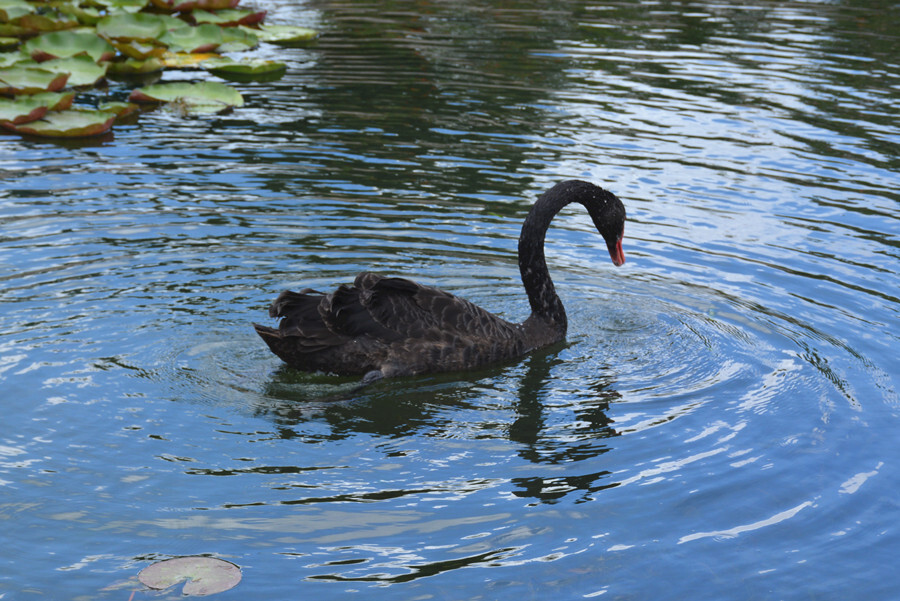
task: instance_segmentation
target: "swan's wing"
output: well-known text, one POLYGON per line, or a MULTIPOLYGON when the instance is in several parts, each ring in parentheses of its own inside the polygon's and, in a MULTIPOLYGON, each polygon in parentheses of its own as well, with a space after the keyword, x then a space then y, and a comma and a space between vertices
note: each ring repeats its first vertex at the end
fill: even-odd
POLYGON ((418 339, 432 337, 436 335, 471 337, 496 337, 502 333, 508 335, 515 326, 470 302, 439 289, 419 284, 403 278, 384 277, 369 273, 361 273, 353 284, 357 297, 368 318, 386 330, 395 334, 398 339, 418 339))
POLYGON ((331 296, 309 289, 304 289, 298 292, 285 291, 280 294, 268 309, 270 317, 281 318, 277 331, 279 338, 291 337, 301 352, 315 352, 347 342, 349 337, 331 328, 320 312, 320 306, 331 296))

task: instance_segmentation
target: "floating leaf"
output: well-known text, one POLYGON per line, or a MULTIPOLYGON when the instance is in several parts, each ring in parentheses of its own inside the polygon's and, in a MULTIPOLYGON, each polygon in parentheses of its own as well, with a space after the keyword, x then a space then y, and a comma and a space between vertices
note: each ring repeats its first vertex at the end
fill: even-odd
POLYGON ((274 61, 245 59, 238 61, 227 59, 212 59, 202 63, 203 67, 215 75, 227 79, 238 81, 273 81, 281 78, 286 71, 286 64, 274 61))
POLYGON ((177 29, 170 30, 160 37, 159 41, 167 46, 173 51, 182 51, 192 53, 207 53, 216 49, 223 41, 222 29, 216 25, 204 24, 193 27, 186 25, 177 29))
POLYGON ((32 100, 39 102, 47 106, 50 111, 58 111, 67 110, 71 108, 75 96, 75 92, 46 92, 40 93, 30 96, 32 100))
POLYGON ((262 41, 284 46, 296 46, 305 44, 314 39, 319 34, 314 30, 307 28, 285 25, 261 25, 258 30, 252 30, 258 37, 262 41))
POLYGON ((243 98, 237 90, 225 84, 214 82, 173 82, 148 86, 133 91, 129 97, 129 101, 140 102, 154 102, 176 104, 176 110, 189 114, 210 113, 222 112, 231 108, 243 106, 243 98))
POLYGON ((61 14, 57 12, 51 12, 44 14, 27 14, 14 20, 11 24, 21 28, 31 35, 42 32, 49 32, 70 29, 78 26, 79 24, 77 20, 66 18, 61 14))
POLYGON ((66 58, 84 54, 90 57, 93 61, 110 60, 115 54, 115 49, 107 41, 90 31, 60 31, 45 34, 30 40, 23 44, 22 49, 38 61, 43 61, 58 58, 66 58))
POLYGON ((132 13, 136 13, 142 9, 148 4, 148 0, 95 0, 99 5, 103 6, 108 10, 112 12, 132 13))
POLYGON ((0 37, 0 49, 12 49, 19 45, 19 39, 12 37, 0 37))
POLYGON ((6 67, 11 66, 16 63, 22 62, 23 60, 27 60, 26 56, 18 52, 8 52, 0 54, 0 67, 6 67))
POLYGON ((17 125, 40 119, 48 111, 48 107, 39 101, 33 100, 33 97, 28 96, 11 99, 0 99, 0 123, 10 123, 17 125))
POLYGON ((170 16, 140 13, 122 13, 111 15, 100 20, 97 24, 97 33, 105 38, 125 42, 135 40, 147 43, 157 40, 170 28, 184 26, 183 22, 170 16))
POLYGON ((149 58, 158 58, 163 56, 166 52, 165 46, 158 46, 151 44, 145 44, 137 40, 131 40, 129 41, 113 41, 113 46, 123 55, 131 59, 140 60, 145 60, 149 58))
POLYGON ((68 110, 56 112, 49 112, 40 120, 25 124, 16 126, 5 125, 7 128, 22 134, 44 137, 63 138, 86 137, 100 135, 110 130, 116 117, 113 113, 93 110, 68 110))
POLYGON ((108 62, 102 65, 98 65, 88 56, 81 55, 68 58, 54 59, 40 64, 41 68, 58 73, 69 73, 69 77, 66 84, 73 87, 83 87, 96 85, 106 74, 108 62))
POLYGON ((0 22, 8 22, 34 12, 35 7, 24 0, 0 0, 0 22))
POLYGON ((115 123, 119 124, 136 122, 140 109, 138 105, 126 102, 107 102, 99 105, 98 110, 114 114, 116 117, 115 123))
POLYGON ((158 9, 169 12, 189 12, 195 10, 204 10, 211 11, 227 9, 233 9, 239 4, 239 0, 152 0, 153 5, 158 9))
POLYGON ((204 61, 215 58, 221 58, 220 54, 210 53, 178 53, 166 52, 161 59, 162 64, 167 68, 196 68, 204 61))
POLYGON ((182 589, 182 595, 209 595, 229 590, 238 584, 241 579, 241 572, 239 567, 232 563, 215 558, 194 556, 175 558, 158 562, 146 567, 139 573, 138 578, 144 585, 150 588, 159 590, 168 588, 183 581, 187 581, 182 589))
POLYGON ((242 9, 228 9, 217 11, 213 13, 203 10, 194 10, 191 15, 197 24, 208 23, 218 25, 224 27, 242 25, 249 26, 259 23, 265 18, 267 11, 257 11, 242 9))
POLYGON ((65 86, 68 79, 68 73, 60 74, 37 68, 32 68, 15 65, 15 66, 0 69, 0 94, 14 95, 23 94, 34 94, 47 91, 59 91, 65 86))
POLYGON ((227 27, 222 29, 223 38, 223 42, 216 50, 221 53, 230 52, 239 52, 249 50, 259 45, 259 39, 250 29, 243 27, 227 27))
POLYGON ((36 94, 31 96, 21 96, 14 99, 0 99, 0 122, 5 121, 17 125, 34 121, 41 118, 50 110, 66 110, 71 107, 74 97, 74 92, 62 93, 51 93, 36 94))
POLYGON ((108 66, 107 73, 110 77, 125 77, 157 73, 162 70, 164 66, 161 60, 154 57, 144 60, 128 59, 112 63, 108 66))

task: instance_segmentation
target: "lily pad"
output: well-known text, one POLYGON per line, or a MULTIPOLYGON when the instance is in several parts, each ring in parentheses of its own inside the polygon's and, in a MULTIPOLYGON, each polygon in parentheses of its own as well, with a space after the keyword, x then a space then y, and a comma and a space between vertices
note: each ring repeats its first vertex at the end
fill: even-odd
POLYGON ((181 69, 199 68, 200 64, 205 61, 216 58, 221 58, 221 55, 213 53, 180 53, 166 52, 160 59, 164 67, 168 68, 181 69))
POLYGON ((280 62, 264 60, 256 60, 248 59, 237 61, 229 59, 212 59, 202 63, 203 67, 215 75, 227 79, 235 81, 273 81, 281 78, 286 73, 286 65, 280 62))
POLYGON ((37 94, 30 96, 22 96, 11 99, 0 99, 0 122, 6 121, 16 125, 27 123, 41 118, 49 111, 57 111, 66 110, 71 107, 74 97, 74 92, 60 93, 50 93, 37 94))
MULTIPOLYGON (((27 57, 21 53, 17 52, 5 52, 0 54, 0 67, 6 67, 11 66, 16 63, 22 62, 23 60, 27 60, 27 57)), ((18 39, 17 42, 18 45, 18 39)))
POLYGON ((59 91, 65 86, 69 76, 67 72, 62 74, 38 68, 32 68, 16 65, 0 69, 0 94, 12 95, 27 94, 35 94, 47 91, 59 91))
POLYGON ((195 10, 204 10, 211 11, 227 9, 233 9, 239 4, 239 0, 152 0, 153 5, 158 9, 169 12, 189 12, 195 10))
POLYGON ((98 105, 98 110, 114 114, 116 117, 115 124, 129 123, 136 123, 140 108, 138 105, 126 102, 108 102, 98 105))
POLYGON ((164 66, 162 62, 159 58, 152 57, 145 60, 129 59, 114 62, 109 64, 107 71, 108 76, 114 78, 127 78, 133 76, 143 76, 149 74, 157 73, 163 70, 164 66))
POLYGON ((145 60, 149 58, 158 58, 162 56, 167 52, 165 46, 159 46, 152 44, 146 44, 138 40, 131 40, 129 41, 113 41, 113 46, 125 57, 136 60, 145 60))
POLYGON ((262 41, 284 46, 296 46, 303 45, 311 41, 318 35, 317 31, 308 28, 286 25, 261 25, 258 30, 252 30, 258 37, 262 41))
POLYGON ((147 5, 149 0, 94 0, 100 5, 109 11, 117 13, 136 13, 141 10, 147 5))
POLYGON ((13 99, 4 99, 0 98, 0 123, 10 123, 14 125, 19 125, 40 119, 48 111, 48 107, 44 104, 38 101, 33 100, 33 97, 21 97, 13 99))
POLYGON ((115 120, 115 114, 103 111, 89 110, 66 110, 68 111, 49 112, 40 120, 25 124, 11 127, 7 125, 3 125, 17 133, 43 137, 62 138, 87 137, 99 135, 109 131, 115 120))
POLYGON ((47 13, 39 14, 33 13, 24 15, 10 22, 10 24, 18 27, 25 31, 28 35, 33 35, 37 33, 57 31, 69 29, 79 26, 78 21, 68 17, 57 11, 52 11, 47 13))
POLYGON ((108 62, 102 65, 98 65, 88 56, 81 55, 68 58, 53 59, 40 64, 41 68, 58 73, 69 73, 69 77, 66 83, 68 86, 77 87, 95 86, 106 74, 108 62))
POLYGON ((222 28, 208 23, 196 26, 185 25, 177 29, 171 29, 159 38, 160 42, 176 52, 203 53, 213 52, 223 41, 222 28))
POLYGON ((153 589, 160 590, 168 588, 183 581, 187 581, 182 589, 182 595, 209 595, 229 590, 238 584, 241 579, 241 572, 239 567, 232 563, 215 558, 194 556, 175 558, 158 562, 144 568, 138 575, 138 579, 146 586, 153 589))
POLYGON ((217 52, 223 53, 230 52, 240 52, 249 50, 258 46, 259 42, 258 38, 252 30, 244 27, 222 27, 223 43, 217 48, 217 52))
POLYGON ((93 61, 110 60, 115 54, 115 49, 106 41, 91 31, 59 31, 45 34, 30 40, 23 44, 22 49, 36 60, 40 62, 56 58, 66 58, 81 55, 89 56, 93 61))
POLYGON ((184 26, 183 22, 170 16, 141 13, 121 13, 108 16, 100 20, 97 24, 97 33, 107 39, 125 42, 135 40, 147 43, 157 40, 170 28, 184 26))
POLYGON ((174 104, 174 110, 188 114, 214 113, 226 111, 234 107, 242 107, 244 102, 240 93, 232 87, 225 84, 214 82, 174 82, 151 85, 132 91, 129 97, 129 101, 138 102, 150 102, 174 104))
POLYGON ((0 0, 0 22, 8 22, 34 12, 36 7, 23 0, 0 0))
POLYGON ((73 103, 75 92, 68 92, 46 92, 40 93, 30 96, 32 100, 39 102, 47 106, 50 111, 61 111, 70 109, 73 103))
POLYGON ((199 24, 206 23, 214 24, 224 27, 229 26, 233 27, 239 25, 250 26, 262 22, 268 12, 264 10, 257 11, 242 9, 226 9, 214 12, 214 13, 203 10, 195 10, 191 14, 195 22, 199 24))

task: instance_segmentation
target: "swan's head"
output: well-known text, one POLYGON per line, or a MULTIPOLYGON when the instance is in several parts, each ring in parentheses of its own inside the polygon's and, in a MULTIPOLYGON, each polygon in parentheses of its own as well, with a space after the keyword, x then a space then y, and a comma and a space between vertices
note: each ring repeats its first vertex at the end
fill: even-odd
POLYGON ((626 214, 625 208, 620 199, 610 192, 587 182, 578 182, 583 185, 579 187, 577 201, 584 205, 588 211, 598 231, 604 237, 613 264, 619 266, 625 263, 625 257, 622 247, 626 214))

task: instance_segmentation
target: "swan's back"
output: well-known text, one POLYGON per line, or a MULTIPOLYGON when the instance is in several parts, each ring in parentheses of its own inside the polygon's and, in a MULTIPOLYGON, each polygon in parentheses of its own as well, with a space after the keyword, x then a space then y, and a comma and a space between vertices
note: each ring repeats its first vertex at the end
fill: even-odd
POLYGON ((307 371, 324 371, 348 375, 380 372, 381 376, 409 375, 418 373, 469 369, 520 355, 533 347, 526 338, 522 326, 508 322, 468 301, 433 287, 424 286, 403 278, 385 277, 366 272, 357 275, 353 285, 342 285, 333 293, 325 294, 308 289, 298 292, 284 291, 270 307, 270 316, 283 319, 277 329, 257 325, 256 330, 275 354, 294 367, 307 371))

